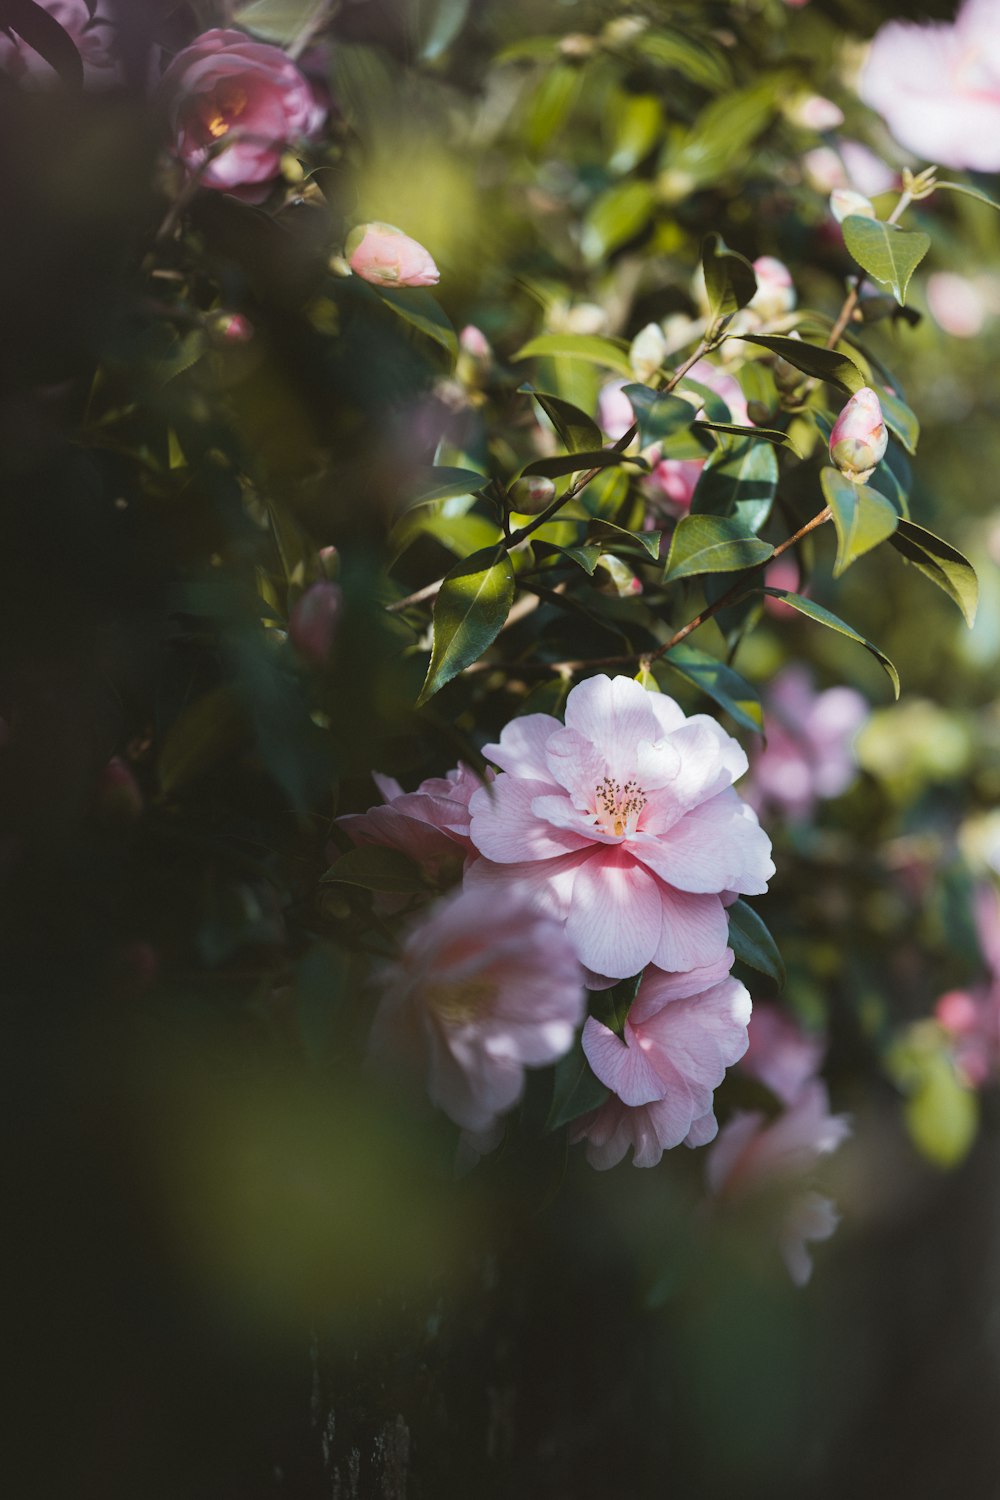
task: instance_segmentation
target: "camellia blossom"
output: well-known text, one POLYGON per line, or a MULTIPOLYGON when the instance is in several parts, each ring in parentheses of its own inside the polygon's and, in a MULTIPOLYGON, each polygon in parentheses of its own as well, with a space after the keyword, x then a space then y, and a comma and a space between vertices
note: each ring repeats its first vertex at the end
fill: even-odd
POLYGON ((883 25, 874 38, 859 80, 859 91, 864 102, 881 114, 894 138, 905 148, 930 162, 950 168, 991 172, 1000 169, 1000 8, 995 0, 965 0, 952 24, 917 24, 896 20, 883 25))
POLYGON ((807 1032, 789 1015, 774 1003, 755 1004, 748 1034, 749 1046, 741 1062, 741 1072, 759 1080, 784 1104, 791 1105, 810 1081, 816 1076, 822 1063, 826 1045, 825 1037, 817 1032, 807 1032))
POLYGON ((175 153, 191 172, 200 172, 201 185, 222 191, 251 190, 252 196, 262 196, 268 183, 279 174, 283 154, 296 142, 317 135, 327 113, 308 80, 280 48, 253 40, 242 32, 229 29, 208 30, 177 55, 165 73, 160 88, 167 105, 175 153))
POLYGON ((848 401, 839 415, 831 433, 829 447, 831 459, 844 476, 858 484, 864 484, 884 457, 888 443, 888 434, 877 393, 869 387, 862 387, 848 401))
POLYGON ((955 1062, 970 1085, 978 1088, 1000 1075, 1000 897, 993 885, 982 885, 976 890, 973 910, 980 949, 988 971, 987 981, 966 990, 954 990, 940 996, 935 1007, 935 1017, 953 1039, 955 1062))
MULTIPOLYGON (((89 86, 111 85, 118 81, 119 65, 113 49, 114 29, 104 0, 97 0, 97 5, 88 5, 86 0, 38 0, 42 7, 67 33, 79 52, 83 65, 85 83, 89 86)), ((56 80, 57 75, 48 62, 20 37, 0 34, 0 69, 17 78, 28 78, 39 84, 56 80)))
POLYGON ((752 1001, 744 986, 728 976, 733 956, 729 949, 718 962, 684 973, 668 974, 652 966, 646 970, 620 1037, 591 1016, 585 1024, 581 1045, 596 1077, 613 1090, 613 1098, 574 1125, 572 1139, 588 1141, 588 1160, 600 1170, 617 1164, 632 1147, 635 1166, 653 1166, 665 1151, 681 1143, 705 1144, 717 1131, 713 1108, 714 1089, 721 1083, 727 1068, 745 1053, 752 1001))
POLYGON ((982 330, 989 310, 987 302, 976 283, 957 273, 946 271, 933 272, 927 279, 926 292, 928 307, 934 320, 946 333, 958 338, 975 338, 982 330))
POLYGON ((743 748, 712 719, 701 714, 688 719, 672 697, 647 691, 630 677, 596 676, 576 685, 567 697, 565 725, 547 714, 523 715, 505 726, 498 743, 484 747, 484 755, 502 770, 493 786, 475 791, 470 804, 472 841, 483 857, 470 867, 466 880, 492 889, 516 886, 564 924, 581 962, 595 975, 623 979, 651 963, 673 972, 716 963, 726 951, 729 931, 723 896, 763 893, 773 872, 769 840, 732 785, 747 769, 743 748))
POLYGON ((440 274, 431 254, 415 240, 393 225, 373 221, 357 227, 349 235, 345 247, 347 261, 352 271, 361 278, 376 285, 406 286, 429 286, 439 282, 440 274))
POLYGON ((383 997, 373 1026, 372 1051, 375 1058, 408 1060, 425 1071, 429 1097, 456 1123, 479 1138, 494 1128, 498 1119, 518 1103, 524 1088, 524 1068, 549 1065, 568 1052, 584 1011, 585 991, 580 967, 561 925, 528 907, 518 892, 462 891, 437 903, 407 935, 398 961, 382 970, 383 997))
POLYGON ((817 694, 808 668, 794 663, 780 672, 772 682, 765 699, 766 744, 754 751, 746 794, 748 801, 760 812, 769 805, 780 809, 792 819, 802 820, 810 818, 817 802, 842 795, 857 776, 857 763, 853 749, 855 739, 870 712, 866 699, 849 687, 835 687, 817 694))
POLYGON ((469 806, 472 795, 483 784, 470 768, 461 763, 444 777, 427 779, 412 793, 406 793, 396 780, 373 772, 373 778, 385 801, 362 814, 345 814, 336 820, 357 845, 377 845, 398 850, 417 865, 432 884, 443 884, 459 878, 466 859, 475 852, 469 834, 469 806))

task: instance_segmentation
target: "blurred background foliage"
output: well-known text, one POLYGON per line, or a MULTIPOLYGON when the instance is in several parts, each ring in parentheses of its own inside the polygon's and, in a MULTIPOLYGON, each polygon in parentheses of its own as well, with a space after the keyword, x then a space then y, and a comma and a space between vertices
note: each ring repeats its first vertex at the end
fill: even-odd
MULTIPOLYGON (((835 316, 851 264, 801 161, 818 139, 788 117, 788 99, 815 88, 842 106, 845 135, 894 151, 849 88, 860 45, 898 5, 840 1, 622 5, 542 0, 343 0, 309 65, 330 82, 333 124, 264 206, 181 190, 147 83, 150 45, 174 51, 234 7, 147 2, 116 7, 127 64, 123 87, 103 94, 0 89, 3 325, 0 389, 4 538, 0 617, 0 858, 15 1370, 27 1469, 15 1492, 108 1496, 595 1496, 995 1494, 992 1416, 1000 1389, 1000 1208, 996 1093, 964 1090, 928 1017, 939 994, 983 975, 969 907, 973 884, 1000 869, 999 736, 997 301, 978 339, 949 338, 926 312, 926 272, 950 269, 1000 285, 996 216, 977 203, 940 194, 910 211, 934 242, 909 299, 920 321, 888 318, 864 331, 923 424, 911 513, 977 562, 984 601, 971 633, 946 598, 883 547, 831 586, 832 541, 812 548, 812 589, 897 662, 904 698, 894 707, 875 661, 803 618, 767 616, 740 648, 739 671, 761 685, 792 658, 872 699, 856 786, 805 829, 771 822, 779 874, 761 908, 787 959, 787 1004, 830 1029, 833 1103, 854 1113, 855 1135, 829 1172, 845 1221, 805 1294, 788 1287, 763 1233, 744 1220, 705 1233, 699 1154, 674 1152, 655 1173, 596 1173, 536 1125, 548 1102, 532 1091, 502 1156, 453 1181, 454 1132, 366 1077, 368 895, 323 884, 335 813, 370 805, 372 766, 413 783, 477 752, 526 701, 554 710, 559 688, 526 665, 464 674, 416 711, 429 648, 426 610, 384 611, 497 534, 487 508, 438 501, 400 521, 431 461, 509 474, 541 450, 524 378, 592 412, 606 369, 561 358, 517 363, 518 349, 544 331, 629 339, 650 320, 697 312, 690 283, 706 229, 746 255, 776 254, 792 268, 801 303, 835 316), (328 270, 351 223, 394 222, 431 249, 443 275, 436 294, 380 292, 328 270), (315 665, 288 638, 289 615, 310 585, 332 575, 344 593, 333 652, 315 665), (455 329, 481 327, 496 352, 489 375, 455 369, 455 329), (219 314, 249 318, 249 342, 227 340, 219 314)), ((512 627, 498 664, 608 654, 642 617, 589 585, 584 611, 547 601, 512 627)), ((302 4, 257 0, 242 21, 280 44, 299 31, 302 4)), ((694 686, 670 679, 686 708, 705 706, 694 686)))

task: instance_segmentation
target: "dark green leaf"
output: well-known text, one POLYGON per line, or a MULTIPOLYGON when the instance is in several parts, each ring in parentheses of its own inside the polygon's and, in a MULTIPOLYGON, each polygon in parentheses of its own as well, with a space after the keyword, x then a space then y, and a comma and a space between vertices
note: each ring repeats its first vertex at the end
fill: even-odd
POLYGON ((370 891, 404 893, 426 892, 426 886, 416 865, 398 850, 377 845, 362 845, 343 854, 321 877, 322 884, 342 883, 361 887, 370 891))
POLYGON ((413 491, 410 498, 413 503, 427 502, 473 494, 489 482, 488 477, 475 471, 443 466, 435 466, 418 471, 414 479, 413 491))
POLYGON ((564 445, 572 452, 601 449, 603 442, 603 436, 599 426, 591 417, 574 405, 557 396, 534 390, 527 385, 520 388, 530 394, 546 414, 564 445))
POLYGON ((681 519, 674 533, 664 575, 666 582, 711 573, 736 571, 763 562, 773 554, 773 547, 748 533, 745 525, 733 519, 702 515, 689 515, 681 519))
POLYGON ((894 696, 898 699, 900 687, 898 674, 892 662, 882 651, 827 609, 794 593, 771 587, 765 587, 763 593, 782 600, 790 607, 861 645, 877 659, 887 673, 893 686, 894 696))
POLYGON ((963 554, 939 537, 908 520, 900 519, 896 533, 889 539, 898 552, 954 600, 970 627, 974 624, 978 603, 978 582, 975 571, 963 554))
POLYGON ((586 572, 590 576, 592 576, 602 552, 601 546, 596 544, 585 544, 580 546, 566 547, 556 547, 556 551, 569 558, 586 572))
POLYGON ((895 530, 899 519, 898 513, 889 500, 873 488, 853 483, 836 469, 828 466, 821 471, 821 484, 825 498, 831 510, 838 539, 837 555, 834 567, 834 576, 838 577, 858 558, 890 537, 895 530))
POLYGON ((597 265, 616 249, 639 234, 648 223, 655 200, 653 185, 645 180, 630 178, 608 188, 593 202, 585 215, 582 228, 581 245, 585 259, 592 265, 597 265))
POLYGON ((899 397, 880 388, 877 393, 886 425, 911 455, 915 454, 920 434, 920 428, 918 418, 908 405, 899 397))
POLYGON ((735 518, 746 532, 757 533, 766 521, 771 511, 778 480, 778 463, 773 449, 768 443, 750 440, 725 443, 709 460, 698 479, 691 505, 691 513, 735 518))
POLYGON ((541 335, 525 344, 512 358, 516 361, 532 358, 553 357, 577 359, 608 367, 627 377, 633 377, 626 345, 593 335, 552 333, 541 335))
POLYGON ((552 1101, 546 1123, 546 1130, 554 1130, 600 1107, 611 1092, 595 1076, 591 1070, 578 1039, 573 1048, 557 1064, 555 1069, 552 1101))
POLYGON ((931 238, 923 232, 909 230, 858 215, 852 215, 844 219, 841 226, 846 247, 859 265, 877 281, 890 286, 900 306, 904 304, 908 285, 913 272, 930 248, 931 238))
POLYGON ((764 347, 783 358, 791 365, 809 375, 834 385, 852 395, 866 385, 865 376, 851 358, 839 352, 798 339, 779 335, 747 334, 730 336, 764 347))
POLYGON ((625 1022, 642 980, 645 971, 643 970, 635 975, 620 981, 608 989, 591 992, 590 1007, 590 1014, 618 1036, 623 1036, 625 1022))
POLYGON ((729 942, 737 958, 742 962, 776 980, 779 986, 783 986, 785 981, 785 968, 778 948, 770 932, 758 914, 743 899, 738 899, 728 908, 729 930, 729 942))
POLYGON ((229 756, 247 736, 249 726, 237 696, 229 687, 219 687, 197 699, 183 710, 168 731, 159 759, 159 780, 164 795, 169 796, 229 756))
POLYGON ((756 276, 751 262, 737 252, 729 250, 717 232, 711 232, 703 241, 701 255, 709 306, 709 329, 717 329, 750 301, 757 291, 756 276))
POLYGON ((693 684, 728 712, 735 721, 745 728, 760 733, 763 727, 763 712, 757 690, 736 671, 709 654, 682 642, 670 650, 662 659, 664 664, 686 680, 693 684))
POLYGON ((778 446, 784 445, 795 448, 788 433, 782 430, 757 426, 699 419, 694 422, 693 429, 739 437, 746 437, 778 446))
MULTIPOLYGON (((642 384, 632 383, 623 388, 636 415, 639 427, 640 442, 643 447, 655 442, 661 442, 690 429, 695 416, 695 409, 690 402, 671 394, 659 393, 642 384)), ((699 453, 705 452, 699 445, 699 453)))
POLYGON ((433 612, 433 647, 427 675, 417 702, 420 706, 449 681, 479 658, 495 639, 506 620, 516 591, 514 573, 509 556, 500 548, 477 552, 459 564, 447 574, 435 601, 433 612))
POLYGON ((454 328, 433 295, 425 288, 413 287, 402 289, 379 287, 376 292, 384 304, 403 320, 445 348, 453 357, 457 357, 458 347, 454 328))
POLYGON ((521 471, 523 476, 537 475, 550 478, 556 478, 575 472, 618 465, 626 461, 635 462, 634 458, 628 461, 621 452, 607 447, 594 450, 579 452, 534 460, 521 471))

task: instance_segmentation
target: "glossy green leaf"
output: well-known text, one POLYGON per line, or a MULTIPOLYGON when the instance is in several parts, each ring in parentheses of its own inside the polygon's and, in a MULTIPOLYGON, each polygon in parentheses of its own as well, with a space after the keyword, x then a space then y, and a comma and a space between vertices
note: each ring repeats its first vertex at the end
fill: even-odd
POLYGON ((593 335, 561 333, 541 335, 525 344, 513 357, 516 362, 531 358, 554 357, 582 360, 612 369, 621 374, 631 378, 632 372, 626 345, 593 335))
POLYGON ((600 449, 603 444, 603 433, 594 419, 571 403, 557 396, 534 390, 527 384, 519 389, 531 394, 551 422, 560 439, 570 452, 574 452, 600 449))
POLYGON ((610 448, 601 448, 594 450, 577 452, 534 460, 521 471, 523 476, 537 475, 550 478, 555 478, 580 471, 603 468, 620 464, 626 461, 624 453, 610 448))
POLYGON ((785 968, 777 945, 769 930, 756 911, 743 900, 738 898, 728 909, 729 929, 729 943, 738 960, 767 975, 783 987, 785 980, 785 968))
POLYGON ((995 210, 1000 211, 1000 204, 990 197, 984 192, 967 184, 938 180, 935 185, 935 191, 942 189, 959 193, 983 204, 995 210))
POLYGON ((555 550, 571 560, 589 576, 593 575, 603 549, 599 544, 583 544, 585 545, 567 547, 557 546, 555 550))
POLYGON ((735 519, 704 515, 688 515, 680 520, 674 533, 664 575, 666 582, 711 573, 737 571, 766 561, 773 553, 773 546, 748 533, 746 526, 735 519))
MULTIPOLYGON (((632 383, 623 388, 634 410, 639 427, 641 447, 645 447, 655 442, 663 442, 690 429, 695 416, 695 409, 690 402, 672 394, 659 393, 642 384, 632 383)), ((706 451, 699 446, 699 453, 706 451)))
POLYGON ((607 544, 604 550, 616 550, 616 546, 628 545, 637 546, 654 561, 658 560, 661 535, 660 531, 648 530, 629 530, 602 519, 596 519, 590 524, 589 535, 602 540, 607 544))
POLYGON ((427 674, 417 702, 420 706, 449 681, 479 658, 495 639, 506 620, 515 594, 515 576, 509 556, 501 549, 490 548, 474 554, 460 563, 447 574, 435 601, 433 611, 433 647, 427 674))
POLYGON ((720 50, 685 32, 664 29, 643 32, 634 43, 636 51, 660 65, 678 72, 694 84, 717 93, 732 87, 732 77, 728 62, 720 50))
POLYGON ((600 1107, 608 1097, 610 1090, 593 1075, 578 1038, 573 1047, 556 1065, 554 1072, 553 1096, 546 1123, 546 1130, 555 1130, 600 1107))
POLYGON ((698 479, 691 505, 691 513, 735 518, 746 532, 757 533, 770 515, 778 481, 778 463, 773 447, 766 442, 747 439, 725 443, 709 460, 698 479))
POLYGON ((886 672, 892 684, 895 698, 899 697, 900 685, 897 671, 890 659, 877 647, 830 611, 812 601, 789 591, 766 586, 762 592, 773 597, 782 599, 788 606, 863 646, 880 664, 886 672))
POLYGON ((956 602, 970 628, 974 623, 978 605, 978 580, 974 569, 961 552, 928 530, 905 519, 900 519, 896 532, 890 540, 895 549, 956 602))
POLYGON ((834 576, 838 577, 858 558, 890 537, 897 527, 899 515, 889 500, 870 486, 853 483, 836 469, 828 466, 821 471, 821 484, 824 496, 831 511, 838 539, 834 576))
POLYGON ((834 385, 851 395, 866 386, 865 377, 854 361, 843 353, 783 335, 743 334, 730 336, 763 347, 784 359, 795 368, 813 377, 834 385))
POLYGON ((914 270, 929 250, 931 242, 929 235, 852 214, 841 225, 846 247, 855 260, 874 280, 890 286, 900 306, 904 304, 908 285, 914 270))
POLYGON ((885 424, 911 455, 915 455, 920 433, 920 428, 918 418, 908 405, 898 396, 881 389, 877 392, 885 424))
POLYGON ((709 307, 709 329, 717 329, 748 303, 757 292, 756 276, 751 262, 737 252, 728 249, 718 232, 712 232, 703 240, 701 256, 709 307))
POLYGON ((742 727, 760 733, 763 728, 763 713, 759 695, 755 687, 727 664, 685 642, 670 649, 661 660, 666 666, 697 687, 722 708, 742 727))
POLYGON ((900 516, 909 518, 908 494, 912 477, 902 449, 893 441, 889 442, 884 460, 875 470, 869 481, 870 486, 886 498, 900 516))
POLYGON ((496 522, 477 514, 450 515, 433 507, 419 507, 404 516, 391 535, 391 545, 397 557, 421 534, 433 537, 458 556, 464 558, 474 552, 495 546, 500 539, 500 529, 496 522))
POLYGON ((458 347, 454 329, 446 315, 431 293, 424 288, 414 287, 402 289, 380 287, 375 290, 383 303, 390 308, 397 316, 446 349, 453 357, 457 357, 458 347))
POLYGON ((411 502, 416 503, 440 500, 473 494, 489 483, 489 477, 472 470, 443 466, 434 466, 418 471, 415 476, 411 502))
POLYGON ((592 265, 597 265, 615 250, 640 233, 647 225, 655 200, 653 185, 641 179, 629 178, 608 188, 592 203, 583 219, 581 243, 584 258, 592 265))
POLYGON ((741 90, 728 89, 724 95, 707 106, 694 121, 689 131, 667 153, 660 182, 661 190, 668 201, 678 201, 697 187, 731 175, 740 165, 741 159, 753 141, 769 124, 779 109, 783 80, 773 76, 741 90))
POLYGON ((232 18, 236 24, 269 42, 285 47, 297 38, 307 25, 325 9, 324 0, 252 0, 252 3, 239 7, 232 18))
POLYGON ((426 886, 416 865, 398 850, 378 845, 362 845, 343 854, 321 877, 322 884, 343 883, 378 892, 411 893, 426 892, 426 886))
POLYGON ((776 446, 788 446, 795 450, 789 433, 784 430, 751 425, 704 420, 697 420, 692 426, 697 430, 736 437, 743 437, 758 440, 776 446))
POLYGON ((629 1011, 638 991, 645 971, 641 971, 635 975, 624 979, 607 989, 599 991, 591 992, 590 1014, 618 1036, 622 1036, 629 1011))

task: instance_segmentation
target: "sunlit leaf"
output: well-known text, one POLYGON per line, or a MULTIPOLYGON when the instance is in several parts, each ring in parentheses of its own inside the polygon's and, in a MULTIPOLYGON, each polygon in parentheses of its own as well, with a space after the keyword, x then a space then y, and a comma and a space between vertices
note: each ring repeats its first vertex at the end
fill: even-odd
POLYGON ((778 463, 773 447, 768 443, 750 439, 725 443, 709 460, 698 479, 691 505, 691 513, 736 518, 745 532, 757 533, 770 515, 778 480, 778 463))
POLYGON ((661 660, 668 667, 698 688, 723 708, 743 727, 758 733, 763 729, 763 713, 759 695, 755 687, 725 663, 685 642, 670 649, 661 660))
POLYGON ((731 335, 731 337, 763 347, 780 356, 796 368, 811 376, 832 384, 852 395, 866 385, 865 377, 854 361, 845 354, 787 336, 756 334, 731 335))
POLYGON ((973 199, 1000 212, 1000 204, 990 197, 984 192, 967 184, 938 180, 935 184, 935 191, 943 189, 955 192, 973 199))
POLYGON ((611 153, 608 164, 610 171, 620 175, 630 171, 650 152, 662 133, 664 123, 663 108, 660 97, 652 94, 639 94, 623 89, 612 95, 606 114, 610 136, 611 153))
MULTIPOLYGON (((639 426, 640 442, 643 447, 656 442, 663 442, 690 429, 696 413, 692 403, 672 394, 657 392, 641 383, 627 384, 623 389, 631 404, 639 426)), ((704 453, 705 449, 699 446, 698 453, 704 453)))
POLYGON ((641 232, 648 222, 655 199, 652 183, 633 178, 615 184, 599 196, 587 211, 582 225, 581 245, 584 256, 590 264, 597 265, 612 252, 641 232))
POLYGON ((596 538, 603 539, 612 549, 623 544, 632 544, 646 553, 654 561, 658 560, 661 534, 658 530, 628 530, 603 519, 595 519, 590 525, 589 534, 596 538))
POLYGON ((392 309, 397 316, 445 348, 453 357, 457 357, 458 346, 454 328, 433 295, 426 288, 412 287, 401 289, 378 287, 376 292, 384 304, 392 309))
POLYGON ((433 607, 433 647, 427 674, 417 705, 423 704, 450 680, 479 658, 495 639, 506 620, 515 593, 515 576, 509 556, 501 548, 483 550, 464 560, 447 574, 433 607))
POLYGON ((526 146, 534 154, 540 152, 566 122, 583 88, 584 69, 559 61, 544 71, 527 105, 523 121, 523 134, 526 146))
POLYGON ((782 589, 765 586, 763 593, 782 600, 793 609, 858 643, 877 659, 889 677, 892 684, 895 698, 899 697, 900 685, 898 673, 890 659, 877 647, 830 611, 810 600, 782 589))
POLYGON ((583 360, 593 364, 603 365, 631 378, 632 372, 626 345, 593 335, 561 333, 541 335, 523 346, 513 357, 515 361, 532 358, 557 357, 583 360))
POLYGON ((839 576, 858 558, 890 537, 895 530, 899 519, 898 513, 889 500, 870 486, 855 484, 834 468, 827 466, 821 472, 821 484, 826 501, 830 508, 837 534, 838 544, 833 576, 839 576))
POLYGON ((475 471, 444 466, 435 466, 418 471, 415 477, 411 497, 413 503, 432 501, 473 494, 489 482, 488 477, 475 471))
POLYGON ((521 471, 524 476, 537 475, 550 478, 555 478, 579 471, 613 466, 626 461, 624 453, 611 449, 601 448, 596 450, 570 453, 534 460, 521 471))
POLYGON ((729 319, 752 299, 757 289, 756 275, 750 261, 740 254, 728 249, 718 233, 714 232, 705 237, 702 247, 701 256, 709 307, 709 327, 714 329, 729 319))
POLYGON ((549 419, 564 445, 572 452, 601 449, 604 435, 594 419, 571 403, 557 396, 534 390, 528 384, 520 388, 530 393, 549 419))
POLYGON ((906 519, 900 519, 896 533, 889 539, 895 549, 921 572, 952 598, 959 608, 970 627, 974 624, 978 605, 978 581, 974 568, 960 551, 931 532, 906 519))
POLYGON ((773 547, 750 534, 744 524, 733 519, 702 515, 689 515, 681 519, 674 533, 664 575, 666 582, 709 573, 738 571, 765 561, 773 554, 773 547))
POLYGON ((714 92, 731 88, 732 78, 727 60, 719 50, 684 32, 664 29, 645 31, 637 39, 634 45, 638 52, 664 67, 677 71, 691 82, 714 92))
POLYGON ((914 270, 929 250, 931 242, 929 235, 852 214, 843 221, 842 229, 846 246, 857 263, 875 280, 890 286, 900 306, 904 304, 908 285, 914 270))

